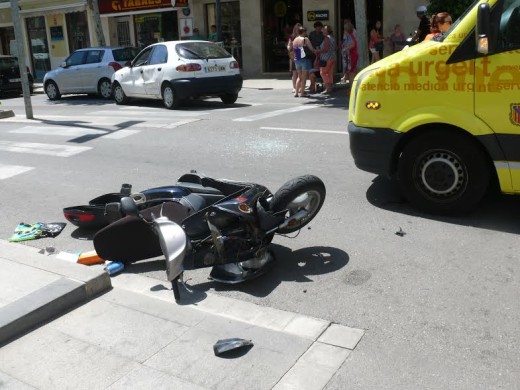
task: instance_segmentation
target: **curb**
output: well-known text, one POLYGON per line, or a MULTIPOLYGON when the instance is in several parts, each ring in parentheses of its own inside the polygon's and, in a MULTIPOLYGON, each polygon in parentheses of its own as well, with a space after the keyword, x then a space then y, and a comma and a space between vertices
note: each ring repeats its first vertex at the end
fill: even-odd
MULTIPOLYGON (((38 249, 21 244, 8 242, 0 239, 0 250, 1 258, 14 263, 21 269, 27 266, 42 274, 55 274, 56 280, 31 292, 24 296, 0 308, 0 347, 14 338, 80 304, 84 303, 94 297, 112 288, 111 280, 107 272, 100 267, 90 267, 61 260, 55 257, 50 257, 39 254, 38 249)), ((12 275, 13 279, 24 275, 12 275)))
POLYGON ((6 118, 13 117, 15 116, 14 112, 11 110, 0 110, 0 119, 6 118))

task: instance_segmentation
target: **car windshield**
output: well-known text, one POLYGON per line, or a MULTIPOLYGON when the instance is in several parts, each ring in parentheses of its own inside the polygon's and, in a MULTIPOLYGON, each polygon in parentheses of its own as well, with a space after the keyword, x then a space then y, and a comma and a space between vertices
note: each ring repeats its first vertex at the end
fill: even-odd
POLYGON ((18 66, 18 63, 16 58, 0 58, 0 71, 4 72, 2 71, 11 70, 14 66, 17 70, 18 66))
POLYGON ((176 49, 177 53, 183 58, 190 59, 209 59, 230 58, 231 54, 216 44, 209 42, 187 42, 176 45, 176 49))
POLYGON ((127 48, 114 49, 113 52, 114 60, 120 62, 132 61, 137 55, 139 53, 139 49, 131 47, 125 47, 127 48))

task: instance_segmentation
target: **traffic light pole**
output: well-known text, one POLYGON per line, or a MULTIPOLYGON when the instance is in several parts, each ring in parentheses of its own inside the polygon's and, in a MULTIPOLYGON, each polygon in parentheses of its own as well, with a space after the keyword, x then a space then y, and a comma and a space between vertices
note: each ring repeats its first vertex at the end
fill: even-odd
POLYGON ((18 0, 10 0, 11 6, 11 12, 17 47, 17 55, 21 78, 25 110, 27 119, 33 119, 33 113, 31 100, 29 82, 25 60, 25 51, 23 37, 20 20, 20 14, 18 4, 18 0))

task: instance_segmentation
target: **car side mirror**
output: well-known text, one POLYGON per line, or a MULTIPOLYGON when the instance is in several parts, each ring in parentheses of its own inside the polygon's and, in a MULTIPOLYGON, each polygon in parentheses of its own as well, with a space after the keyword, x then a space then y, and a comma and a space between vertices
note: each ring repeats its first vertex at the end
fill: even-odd
POLYGON ((60 67, 65 68, 67 67, 67 63, 66 62, 62 62, 60 65, 60 67))
POLYGON ((124 67, 132 67, 132 62, 131 61, 127 61, 124 65, 124 67))
POLYGON ((490 49, 489 44, 491 28, 491 21, 490 23, 491 16, 490 7, 488 3, 483 3, 478 6, 477 20, 476 31, 475 30, 476 38, 476 48, 478 53, 486 55, 489 53, 490 49))

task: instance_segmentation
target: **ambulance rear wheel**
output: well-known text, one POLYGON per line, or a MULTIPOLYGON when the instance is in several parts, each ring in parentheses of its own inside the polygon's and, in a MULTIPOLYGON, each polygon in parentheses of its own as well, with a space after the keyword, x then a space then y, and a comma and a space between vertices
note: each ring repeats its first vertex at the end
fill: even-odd
POLYGON ((428 213, 446 215, 464 214, 475 208, 487 191, 490 181, 490 167, 486 156, 477 141, 468 136, 451 131, 436 131, 421 135, 411 140, 403 149, 398 166, 398 178, 401 191, 411 204, 419 209, 428 213))

